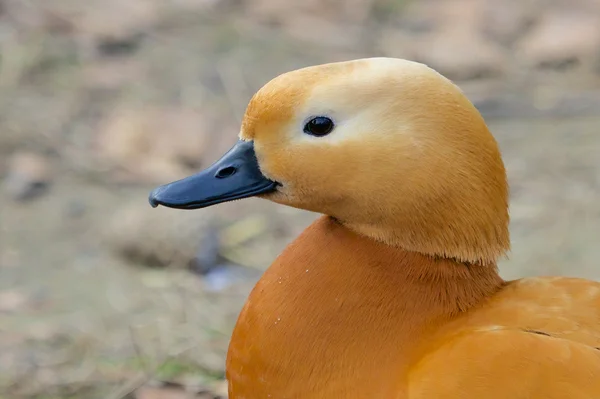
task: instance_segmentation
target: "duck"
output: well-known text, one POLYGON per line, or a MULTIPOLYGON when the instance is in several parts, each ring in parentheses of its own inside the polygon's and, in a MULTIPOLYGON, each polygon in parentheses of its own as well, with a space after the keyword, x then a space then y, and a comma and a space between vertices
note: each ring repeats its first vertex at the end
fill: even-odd
POLYGON ((509 188, 500 149, 479 111, 456 84, 425 64, 403 59, 376 57, 310 66, 282 74, 265 84, 248 102, 236 144, 214 164, 196 174, 154 189, 149 196, 150 205, 192 210, 253 196, 320 214, 267 268, 249 295, 232 333, 226 361, 229 399, 432 399, 600 399, 600 283, 572 277, 539 276, 507 281, 500 277, 498 263, 510 252, 509 215, 509 188))

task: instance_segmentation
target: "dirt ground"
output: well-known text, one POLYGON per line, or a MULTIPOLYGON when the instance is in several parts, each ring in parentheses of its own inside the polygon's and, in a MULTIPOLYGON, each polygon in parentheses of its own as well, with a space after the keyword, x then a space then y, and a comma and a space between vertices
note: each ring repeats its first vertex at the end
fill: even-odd
POLYGON ((600 95, 600 4, 595 1, 536 1, 500 3, 486 0, 353 1, 353 7, 342 7, 336 2, 306 2, 303 7, 289 1, 173 1, 166 9, 151 0, 136 0, 125 7, 119 2, 29 1, 0 1, 0 179, 0 398, 224 398, 224 356, 235 318, 251 286, 285 245, 317 216, 253 199, 195 212, 149 208, 146 195, 155 186, 210 164, 236 140, 236 132, 245 104, 256 89, 280 72, 315 63, 378 55, 405 57, 424 61, 456 80, 484 114, 502 149, 510 180, 512 253, 500 266, 504 278, 553 274, 600 279, 600 95))

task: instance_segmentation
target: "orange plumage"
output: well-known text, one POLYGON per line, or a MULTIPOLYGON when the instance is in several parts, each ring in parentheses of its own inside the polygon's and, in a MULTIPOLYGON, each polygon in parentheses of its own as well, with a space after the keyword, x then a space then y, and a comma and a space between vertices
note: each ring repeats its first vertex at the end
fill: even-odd
POLYGON ((427 66, 402 60, 377 58, 312 67, 282 75, 263 87, 250 102, 242 127, 240 143, 212 167, 198 175, 157 189, 151 196, 151 203, 183 208, 196 208, 256 194, 272 201, 325 214, 299 236, 266 271, 250 295, 233 332, 227 362, 230 399, 315 399, 319 398, 446 399, 527 399, 600 398, 600 283, 580 279, 541 277, 505 282, 498 275, 496 262, 509 248, 508 219, 508 186, 498 147, 478 112, 457 87, 427 66), (336 127, 321 137, 306 134, 306 122, 317 116, 327 116, 336 127))
POLYGON ((227 364, 231 398, 453 398, 600 398, 600 338, 600 284, 578 279, 533 278, 503 283, 494 265, 471 266, 447 259, 437 259, 391 247, 353 233, 328 217, 322 217, 293 242, 266 272, 251 294, 233 334, 227 364))

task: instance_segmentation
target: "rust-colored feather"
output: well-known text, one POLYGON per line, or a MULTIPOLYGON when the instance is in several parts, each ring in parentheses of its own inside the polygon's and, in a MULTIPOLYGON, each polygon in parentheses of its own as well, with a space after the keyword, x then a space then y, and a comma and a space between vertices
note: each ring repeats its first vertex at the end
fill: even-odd
POLYGON ((227 364, 231 398, 335 398, 354 399, 373 398, 392 399, 566 398, 600 398, 600 330, 600 284, 580 279, 532 278, 505 283, 499 278, 495 265, 475 266, 404 251, 353 233, 328 217, 322 217, 293 242, 266 272, 251 294, 240 316, 231 341, 227 364))

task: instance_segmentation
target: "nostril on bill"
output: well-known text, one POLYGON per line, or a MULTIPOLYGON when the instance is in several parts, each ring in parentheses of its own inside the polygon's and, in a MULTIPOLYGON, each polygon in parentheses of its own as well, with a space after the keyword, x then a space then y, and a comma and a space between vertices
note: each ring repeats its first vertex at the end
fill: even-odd
POLYGON ((218 170, 215 176, 216 178, 220 178, 220 179, 229 177, 236 173, 237 169, 236 167, 232 166, 228 166, 218 170))

